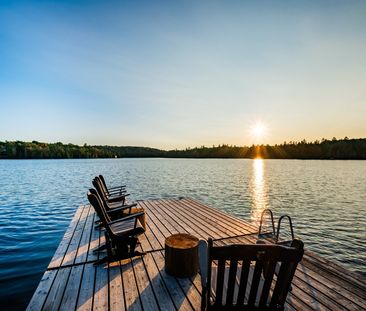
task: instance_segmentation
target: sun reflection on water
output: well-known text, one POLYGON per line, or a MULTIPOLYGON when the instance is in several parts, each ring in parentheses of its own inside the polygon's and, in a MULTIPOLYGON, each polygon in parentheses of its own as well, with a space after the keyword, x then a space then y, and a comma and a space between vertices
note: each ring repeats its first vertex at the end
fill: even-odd
POLYGON ((260 217, 263 210, 269 207, 268 192, 268 187, 265 172, 265 163, 263 159, 258 158, 253 160, 252 171, 250 183, 250 192, 252 200, 251 221, 257 225, 259 225, 260 217))

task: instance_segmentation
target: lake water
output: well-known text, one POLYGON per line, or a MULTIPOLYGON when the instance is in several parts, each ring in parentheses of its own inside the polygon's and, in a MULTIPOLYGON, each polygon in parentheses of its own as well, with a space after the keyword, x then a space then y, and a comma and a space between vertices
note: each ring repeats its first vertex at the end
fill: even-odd
POLYGON ((366 161, 312 161, 288 160, 209 159, 82 159, 80 160, 0 160, 0 309, 17 309, 21 310, 25 308, 62 237, 74 212, 79 205, 87 202, 86 193, 91 184, 91 180, 95 175, 103 174, 109 184, 127 184, 132 200, 141 199, 184 196, 190 197, 257 224, 259 215, 264 208, 271 208, 277 217, 285 213, 293 217, 296 235, 304 240, 306 248, 342 264, 366 276, 366 161))

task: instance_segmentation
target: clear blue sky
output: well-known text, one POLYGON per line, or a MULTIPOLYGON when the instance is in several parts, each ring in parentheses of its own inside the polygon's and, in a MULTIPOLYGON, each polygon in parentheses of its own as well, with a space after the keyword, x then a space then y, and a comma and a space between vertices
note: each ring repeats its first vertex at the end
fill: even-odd
POLYGON ((141 145, 168 149, 204 145, 223 144, 250 145, 254 139, 249 130, 259 119, 267 129, 267 134, 260 138, 260 142, 273 144, 291 140, 354 137, 366 137, 366 1, 298 1, 114 1, 0 1, 0 140, 33 140, 82 144, 141 145))

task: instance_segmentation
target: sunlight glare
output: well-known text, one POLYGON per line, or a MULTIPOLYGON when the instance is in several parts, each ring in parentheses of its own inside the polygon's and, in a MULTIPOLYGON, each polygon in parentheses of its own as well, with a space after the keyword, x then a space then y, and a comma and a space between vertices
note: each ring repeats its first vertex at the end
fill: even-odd
POLYGON ((261 122, 257 122, 257 123, 253 125, 251 129, 251 134, 252 132, 253 137, 257 139, 262 138, 266 135, 267 131, 267 130, 266 126, 262 123, 261 122))
POLYGON ((258 188, 262 187, 263 181, 264 170, 263 169, 263 159, 259 158, 255 158, 253 163, 253 167, 255 179, 255 183, 257 187, 258 188))
POLYGON ((261 214, 264 209, 268 208, 269 203, 268 196, 268 188, 267 181, 265 177, 265 163, 263 159, 254 159, 253 161, 251 182, 250 185, 250 191, 252 199, 252 204, 251 219, 255 224, 259 225, 260 218, 261 214))

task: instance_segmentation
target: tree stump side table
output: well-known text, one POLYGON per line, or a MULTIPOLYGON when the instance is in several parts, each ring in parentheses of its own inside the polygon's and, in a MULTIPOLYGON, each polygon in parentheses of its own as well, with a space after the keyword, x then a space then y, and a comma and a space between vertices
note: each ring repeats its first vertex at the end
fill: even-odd
POLYGON ((165 241, 165 268, 167 273, 173 276, 182 278, 186 277, 190 277, 194 275, 198 272, 198 238, 188 234, 184 233, 179 233, 169 236, 165 241))

